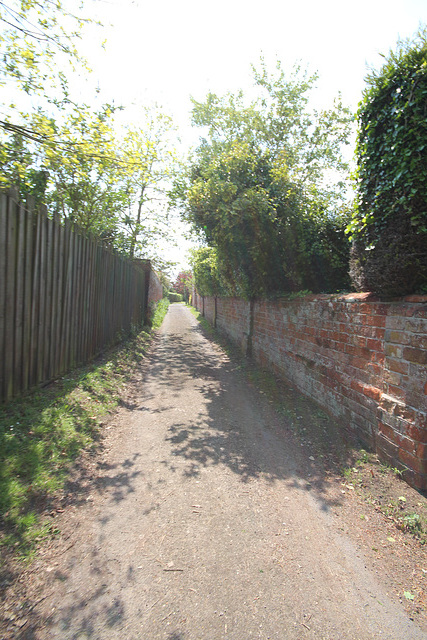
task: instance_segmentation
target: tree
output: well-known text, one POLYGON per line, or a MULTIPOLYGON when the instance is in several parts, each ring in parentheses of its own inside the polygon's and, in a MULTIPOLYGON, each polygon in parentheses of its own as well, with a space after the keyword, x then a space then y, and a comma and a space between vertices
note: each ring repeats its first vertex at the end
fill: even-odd
POLYGON ((85 68, 86 64, 79 54, 75 42, 80 38, 82 27, 93 20, 68 11, 61 0, 50 2, 35 0, 9 0, 5 2, 0 2, 0 24, 4 28, 0 32, 0 43, 2 50, 0 65, 0 86, 5 84, 10 92, 16 88, 30 94, 38 93, 49 97, 52 101, 67 98, 67 80, 65 72, 58 69, 58 57, 62 64, 67 64, 74 70, 77 64, 85 68))
POLYGON ((166 192, 178 166, 178 157, 175 149, 176 128, 171 118, 155 105, 151 108, 143 108, 142 113, 142 125, 137 129, 133 127, 126 130, 121 150, 123 179, 127 196, 128 210, 122 221, 124 231, 123 241, 131 258, 145 248, 144 233, 153 237, 161 238, 168 233, 167 220, 167 205, 166 192))
POLYGON ((177 277, 173 287, 176 292, 182 295, 184 300, 188 301, 192 290, 193 282, 193 275, 191 271, 185 270, 179 273, 177 277))
POLYGON ((328 184, 326 178, 332 167, 338 172, 346 169, 339 150, 348 137, 352 115, 338 102, 333 109, 319 113, 309 111, 307 94, 316 77, 309 78, 297 68, 288 81, 279 63, 275 75, 271 76, 262 61, 260 72, 254 70, 255 83, 261 92, 259 98, 246 105, 242 92, 220 98, 210 93, 204 103, 194 102, 193 124, 208 128, 208 137, 204 139, 191 160, 186 184, 179 187, 187 219, 202 232, 208 244, 215 249, 221 275, 227 279, 229 291, 247 297, 304 289, 332 291, 347 286, 348 244, 343 233, 349 210, 344 204, 343 183, 328 184))
POLYGON ((227 287, 225 275, 220 273, 220 267, 216 251, 214 248, 207 246, 192 250, 190 261, 193 272, 194 284, 199 294, 205 296, 225 296, 231 294, 231 288, 227 287))
POLYGON ((353 281, 356 288, 389 295, 403 295, 419 290, 427 290, 427 44, 427 31, 423 30, 411 41, 399 42, 395 52, 391 51, 381 69, 366 77, 367 84, 358 114, 357 166, 356 181, 358 195, 356 208, 348 229, 353 242, 351 269, 353 281))

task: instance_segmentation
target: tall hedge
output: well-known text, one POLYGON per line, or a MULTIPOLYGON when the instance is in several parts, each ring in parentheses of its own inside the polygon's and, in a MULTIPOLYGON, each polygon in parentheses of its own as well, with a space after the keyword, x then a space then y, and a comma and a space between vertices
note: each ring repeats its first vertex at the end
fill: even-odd
POLYGON ((358 111, 357 172, 358 197, 356 210, 349 228, 353 239, 350 273, 355 287, 360 290, 368 290, 387 295, 403 295, 418 291, 427 293, 427 30, 418 33, 413 42, 399 42, 396 52, 390 52, 382 68, 368 77, 366 90, 358 111))

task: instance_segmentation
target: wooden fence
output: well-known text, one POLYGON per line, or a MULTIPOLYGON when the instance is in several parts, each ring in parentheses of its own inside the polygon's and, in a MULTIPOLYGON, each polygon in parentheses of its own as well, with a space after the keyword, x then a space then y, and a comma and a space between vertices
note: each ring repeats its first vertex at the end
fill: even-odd
POLYGON ((146 277, 145 271, 129 260, 116 254, 74 231, 69 224, 49 219, 45 213, 32 211, 17 203, 12 194, 2 193, 0 197, 0 401, 5 401, 35 386, 53 379, 75 366, 89 360, 130 330, 132 325, 141 326, 144 322, 146 293, 145 289, 146 277))

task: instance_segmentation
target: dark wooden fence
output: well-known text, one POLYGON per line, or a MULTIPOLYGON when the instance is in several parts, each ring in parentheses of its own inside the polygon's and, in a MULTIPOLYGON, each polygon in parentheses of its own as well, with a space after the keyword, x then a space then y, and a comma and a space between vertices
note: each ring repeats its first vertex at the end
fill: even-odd
POLYGON ((77 365, 88 361, 131 329, 132 325, 140 326, 144 323, 146 294, 145 285, 148 276, 142 268, 73 230, 71 226, 48 218, 45 212, 34 212, 17 203, 12 194, 1 193, 0 198, 0 401, 7 400, 35 386, 51 380, 77 365))

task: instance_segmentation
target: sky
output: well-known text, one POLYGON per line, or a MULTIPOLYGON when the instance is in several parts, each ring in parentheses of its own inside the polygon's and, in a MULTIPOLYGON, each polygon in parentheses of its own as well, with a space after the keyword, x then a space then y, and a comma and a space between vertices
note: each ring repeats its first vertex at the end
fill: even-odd
POLYGON ((381 66, 381 53, 387 54, 399 38, 411 37, 421 24, 427 24, 427 0, 358 0, 357 4, 338 0, 256 0, 217 0, 210 3, 198 0, 97 0, 91 6, 104 27, 93 40, 89 60, 104 95, 110 94, 123 103, 157 101, 175 114, 183 125, 188 118, 190 95, 202 100, 208 91, 221 92, 251 86, 251 64, 256 64, 262 54, 268 63, 280 59, 286 69, 299 61, 313 71, 319 71, 319 100, 331 99, 341 90, 345 102, 355 108, 360 99, 368 66, 381 66), (106 49, 101 54, 97 45, 98 38, 107 38, 106 49))
POLYGON ((239 89, 251 90, 251 63, 256 65, 262 55, 272 68, 278 58, 286 70, 298 62, 310 71, 319 73, 318 87, 312 102, 321 107, 330 105, 340 91, 344 102, 355 111, 360 100, 369 68, 380 68, 382 56, 394 48, 398 39, 412 37, 421 24, 427 24, 427 0, 359 0, 355 3, 338 0, 218 0, 211 2, 200 0, 89 0, 91 10, 104 25, 102 29, 89 29, 82 45, 93 71, 91 81, 99 84, 101 100, 130 106, 124 113, 124 118, 137 121, 138 108, 129 105, 160 103, 175 119, 185 143, 197 142, 197 134, 190 126, 190 96, 201 101, 209 91, 221 94, 239 89), (99 42, 106 37, 105 50, 100 51, 99 42))

